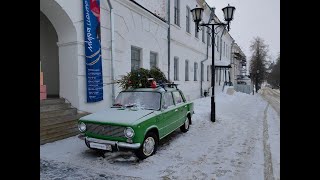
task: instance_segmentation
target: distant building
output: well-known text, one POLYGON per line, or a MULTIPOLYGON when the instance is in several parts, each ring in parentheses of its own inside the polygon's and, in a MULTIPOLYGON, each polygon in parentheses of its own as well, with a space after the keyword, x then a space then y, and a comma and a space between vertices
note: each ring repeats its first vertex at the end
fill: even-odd
POLYGON ((232 83, 237 83, 236 81, 237 79, 241 79, 247 76, 247 63, 245 54, 243 52, 237 43, 236 42, 233 46, 232 53, 232 59, 233 57, 232 64, 232 69, 234 77, 235 82, 232 83))

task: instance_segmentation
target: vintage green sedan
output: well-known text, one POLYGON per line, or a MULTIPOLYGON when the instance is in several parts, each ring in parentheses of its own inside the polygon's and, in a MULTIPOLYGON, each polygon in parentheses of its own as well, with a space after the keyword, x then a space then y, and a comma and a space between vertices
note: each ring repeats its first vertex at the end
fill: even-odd
POLYGON ((84 139, 87 146, 92 149, 109 151, 126 150, 133 150, 139 159, 144 159, 152 155, 156 152, 159 141, 180 127, 181 132, 187 132, 192 121, 191 120, 193 113, 193 102, 187 102, 182 92, 176 87, 141 88, 122 91, 117 97, 113 106, 105 110, 85 116, 79 119, 78 125, 79 131, 83 134, 79 135, 84 139))

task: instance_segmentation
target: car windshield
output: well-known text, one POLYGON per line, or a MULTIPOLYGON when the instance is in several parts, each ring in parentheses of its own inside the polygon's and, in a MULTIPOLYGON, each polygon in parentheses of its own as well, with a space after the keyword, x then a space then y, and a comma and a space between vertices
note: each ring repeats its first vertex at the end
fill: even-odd
POLYGON ((115 101, 115 105, 118 106, 128 107, 132 107, 134 106, 141 109, 155 110, 159 110, 160 108, 160 104, 161 94, 156 92, 120 92, 115 101))

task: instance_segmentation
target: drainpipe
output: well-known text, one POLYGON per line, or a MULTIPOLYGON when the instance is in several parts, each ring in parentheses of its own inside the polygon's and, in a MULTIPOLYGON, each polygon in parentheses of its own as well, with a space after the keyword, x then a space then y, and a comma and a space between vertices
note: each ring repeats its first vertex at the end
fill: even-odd
POLYGON ((115 42, 114 35, 114 21, 113 8, 111 4, 110 0, 107 0, 110 10, 110 14, 111 30, 111 78, 112 94, 112 104, 114 104, 115 100, 115 87, 114 82, 115 84, 114 71, 114 61, 115 49, 114 40, 115 42))
POLYGON ((170 22, 170 0, 167 1, 168 5, 168 17, 167 24, 169 25, 168 28, 168 36, 167 34, 168 42, 168 79, 170 82, 170 48, 171 50, 170 45, 171 38, 170 29, 170 25, 171 27, 170 22))
MULTIPOLYGON (((203 67, 202 69, 201 67, 200 70, 201 68, 201 75, 200 73, 201 78, 200 82, 200 97, 203 97, 203 85, 202 80, 203 82, 202 76, 203 78, 202 74, 203 74, 204 66, 203 66, 203 62, 208 60, 208 54, 209 46, 208 42, 207 45, 206 58, 204 59, 200 62, 200 66, 203 67)), ((208 24, 212 21, 215 11, 215 10, 214 6, 213 8, 208 7, 212 10, 211 11, 209 19, 208 24)), ((216 42, 212 42, 212 37, 211 39, 211 43, 213 47, 211 48, 216 48, 214 47, 215 43, 216 42)), ((207 28, 207 32, 211 32, 208 30, 207 28)), ((214 34, 211 35, 214 36, 214 34)))

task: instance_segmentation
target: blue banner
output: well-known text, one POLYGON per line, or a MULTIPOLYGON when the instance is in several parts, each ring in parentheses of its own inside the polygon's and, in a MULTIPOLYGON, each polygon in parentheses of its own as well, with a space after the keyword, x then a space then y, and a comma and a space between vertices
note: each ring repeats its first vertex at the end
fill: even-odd
POLYGON ((103 100, 103 81, 102 68, 101 43, 100 20, 100 4, 99 0, 83 0, 84 8, 84 29, 85 45, 86 67, 87 93, 87 102, 97 102, 103 100))

